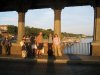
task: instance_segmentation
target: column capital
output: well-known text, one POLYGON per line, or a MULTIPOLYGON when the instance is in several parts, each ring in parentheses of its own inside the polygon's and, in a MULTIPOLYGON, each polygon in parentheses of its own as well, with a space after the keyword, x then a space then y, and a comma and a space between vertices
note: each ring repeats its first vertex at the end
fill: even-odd
POLYGON ((25 13, 29 10, 20 10, 22 9, 16 11, 19 13, 20 12, 25 13))
POLYGON ((60 8, 54 8, 53 10, 55 15, 53 16, 60 15, 61 15, 62 9, 60 8))
POLYGON ((89 4, 94 7, 96 6, 96 4, 95 0, 89 0, 89 4))
POLYGON ((59 7, 55 6, 51 8, 54 10, 61 10, 65 8, 63 7, 59 7))

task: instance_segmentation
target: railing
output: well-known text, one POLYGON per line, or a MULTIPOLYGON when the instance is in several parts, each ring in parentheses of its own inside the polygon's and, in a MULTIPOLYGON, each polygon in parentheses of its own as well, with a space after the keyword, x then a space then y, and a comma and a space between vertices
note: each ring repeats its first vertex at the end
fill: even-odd
POLYGON ((91 48, 90 50, 91 46, 91 43, 75 43, 69 44, 71 43, 67 44, 66 44, 64 48, 64 53, 67 54, 72 54, 85 55, 90 55, 91 53, 91 48))

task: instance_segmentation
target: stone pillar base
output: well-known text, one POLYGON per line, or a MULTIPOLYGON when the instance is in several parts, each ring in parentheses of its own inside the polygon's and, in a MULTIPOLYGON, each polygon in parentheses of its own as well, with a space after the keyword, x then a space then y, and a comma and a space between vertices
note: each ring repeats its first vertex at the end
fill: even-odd
POLYGON ((16 55, 21 56, 21 48, 20 44, 14 43, 13 42, 11 49, 11 55, 16 55))
POLYGON ((92 45, 92 56, 100 56, 100 42, 93 42, 92 45))

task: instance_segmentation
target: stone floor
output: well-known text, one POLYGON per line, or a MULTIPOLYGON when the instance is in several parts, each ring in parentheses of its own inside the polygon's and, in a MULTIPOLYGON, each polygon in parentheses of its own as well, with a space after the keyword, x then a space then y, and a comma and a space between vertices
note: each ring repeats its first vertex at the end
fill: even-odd
POLYGON ((38 63, 32 62, 28 63, 22 62, 16 62, 18 63, 14 62, 0 62, 0 75, 100 75, 100 65, 82 65, 78 64, 80 65, 76 64, 69 64, 71 65, 65 64, 50 63, 38 63))
POLYGON ((49 57, 46 55, 44 55, 40 57, 33 57, 25 58, 25 59, 20 56, 11 55, 9 56, 4 55, 0 55, 0 61, 14 61, 18 62, 16 61, 29 62, 38 62, 45 63, 49 62, 58 63, 66 63, 64 64, 72 63, 76 63, 80 64, 78 63, 83 64, 100 64, 100 56, 90 56, 76 55, 64 55, 61 57, 57 56, 59 57, 56 57, 52 56, 54 57, 49 57))
POLYGON ((67 56, 52 58, 48 58, 47 56, 43 56, 38 58, 28 58, 24 59, 20 57, 12 56, 0 56, 0 75, 100 75, 100 61, 99 63, 100 57, 83 56, 73 55, 69 56, 71 55, 65 55, 67 56), (67 62, 66 62, 64 61, 69 61, 67 62), (70 62, 70 64, 68 63, 68 62, 70 62), (63 62, 58 62, 61 61, 63 62))

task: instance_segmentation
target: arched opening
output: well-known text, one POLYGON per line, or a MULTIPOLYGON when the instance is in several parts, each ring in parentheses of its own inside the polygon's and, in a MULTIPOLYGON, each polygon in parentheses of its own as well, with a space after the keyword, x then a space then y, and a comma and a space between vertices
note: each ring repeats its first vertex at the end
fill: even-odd
POLYGON ((84 37, 86 38, 84 39, 81 37, 80 41, 82 44, 79 43, 78 45, 78 43, 73 45, 69 48, 68 49, 67 51, 66 49, 66 53, 71 54, 79 54, 86 55, 90 55, 90 44, 87 44, 91 42, 92 42, 93 36, 94 22, 94 12, 93 7, 89 6, 80 6, 76 7, 67 7, 62 10, 62 25, 61 29, 62 27, 62 32, 66 32, 67 33, 67 37, 69 37, 66 39, 71 38, 72 38, 72 40, 78 36, 72 34, 84 35, 88 37, 84 37), (92 37, 91 39, 90 37, 91 37, 92 37), (70 35, 71 34, 73 35, 70 35))

